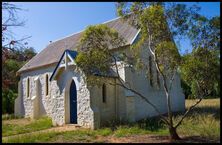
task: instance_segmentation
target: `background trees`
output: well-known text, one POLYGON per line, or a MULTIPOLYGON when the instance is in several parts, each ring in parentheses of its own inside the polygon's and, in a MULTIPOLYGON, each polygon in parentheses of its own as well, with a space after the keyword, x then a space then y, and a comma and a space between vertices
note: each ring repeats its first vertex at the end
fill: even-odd
POLYGON ((13 32, 13 28, 16 27, 20 27, 24 26, 25 23, 18 18, 17 13, 24 9, 22 9, 11 3, 7 2, 3 2, 2 5, 2 12, 4 13, 4 17, 2 19, 2 113, 13 113, 14 111, 14 101, 17 96, 17 91, 19 78, 20 77, 16 76, 16 72, 29 60, 36 54, 34 48, 26 46, 29 44, 25 41, 30 37, 19 38, 15 38, 15 36, 13 32))

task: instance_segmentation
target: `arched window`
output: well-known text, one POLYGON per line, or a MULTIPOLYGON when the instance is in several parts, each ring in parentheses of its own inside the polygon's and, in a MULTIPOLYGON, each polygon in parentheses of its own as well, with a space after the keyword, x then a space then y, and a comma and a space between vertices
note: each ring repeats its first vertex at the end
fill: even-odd
POLYGON ((27 81, 27 97, 31 96, 30 95, 30 80, 28 76, 27 81))
POLYGON ((103 103, 106 103, 106 86, 107 85, 103 84, 102 89, 102 99, 103 103))
POLYGON ((46 81, 45 83, 46 85, 45 91, 47 92, 45 92, 47 97, 49 90, 49 86, 48 82, 49 84, 48 74, 46 74, 45 82, 46 81))
POLYGON ((153 79, 152 66, 152 59, 150 55, 149 58, 149 72, 150 82, 150 86, 153 86, 153 79))
POLYGON ((159 76, 160 78, 158 70, 156 71, 157 75, 156 73, 157 77, 157 87, 160 88, 160 81, 159 76))

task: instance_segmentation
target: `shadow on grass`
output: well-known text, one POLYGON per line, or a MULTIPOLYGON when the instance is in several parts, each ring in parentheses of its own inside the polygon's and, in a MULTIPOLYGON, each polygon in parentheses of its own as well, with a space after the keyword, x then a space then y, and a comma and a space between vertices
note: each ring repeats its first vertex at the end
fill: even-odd
POLYGON ((214 118, 218 120, 220 119, 220 108, 219 107, 215 107, 211 106, 213 107, 209 106, 203 106, 201 107, 197 107, 192 110, 189 115, 191 116, 195 114, 206 115, 213 115, 214 118))
POLYGON ((215 140, 209 139, 205 137, 197 136, 189 136, 187 137, 182 137, 182 140, 176 141, 172 141, 175 143, 218 143, 221 141, 219 140, 215 140))
POLYGON ((161 117, 151 117, 153 118, 149 118, 138 121, 137 123, 140 128, 143 129, 151 131, 158 131, 158 130, 166 128, 165 124, 164 123, 160 118, 161 117))
MULTIPOLYGON (((197 114, 202 116, 207 115, 212 115, 213 118, 217 120, 220 120, 220 109, 219 107, 211 106, 203 106, 199 107, 196 107, 188 113, 187 117, 189 117, 193 116, 197 114)), ((185 113, 183 112, 178 112, 174 113, 175 116, 182 115, 185 113)), ((186 109, 188 109, 187 107, 186 109)))
POLYGON ((119 129, 117 128, 121 126, 130 127, 137 127, 144 130, 155 131, 159 131, 157 130, 163 129, 165 128, 165 124, 164 123, 160 118, 159 116, 155 116, 157 117, 153 117, 140 120, 136 122, 130 122, 126 120, 118 120, 106 122, 102 124, 102 127, 110 127, 112 131, 119 129))

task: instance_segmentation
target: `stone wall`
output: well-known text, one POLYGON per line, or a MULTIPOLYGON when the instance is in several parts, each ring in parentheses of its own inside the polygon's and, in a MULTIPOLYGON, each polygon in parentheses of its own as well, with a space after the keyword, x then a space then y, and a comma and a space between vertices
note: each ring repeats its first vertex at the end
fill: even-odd
POLYGON ((69 90, 72 79, 74 79, 77 86, 78 86, 77 95, 77 112, 78 116, 77 121, 79 125, 86 127, 93 127, 94 123, 93 122, 93 112, 90 106, 90 93, 85 82, 83 78, 84 76, 79 70, 78 73, 74 72, 74 68, 70 68, 66 70, 60 75, 58 80, 54 80, 49 83, 49 93, 46 97, 45 84, 46 86, 46 73, 50 77, 55 67, 56 66, 50 66, 52 67, 44 68, 27 72, 21 74, 21 84, 22 90, 21 95, 23 100, 24 106, 24 117, 31 117, 33 114, 33 103, 31 98, 36 95, 36 88, 34 80, 35 78, 39 77, 40 85, 39 93, 40 95, 39 108, 40 116, 46 115, 51 117, 54 125, 62 125, 69 122, 69 119, 66 123, 67 118, 69 118, 69 106, 67 102, 69 102, 69 90), (31 96, 27 97, 27 80, 28 76, 30 80, 30 95, 31 96), (66 106, 65 104, 66 101, 66 106))

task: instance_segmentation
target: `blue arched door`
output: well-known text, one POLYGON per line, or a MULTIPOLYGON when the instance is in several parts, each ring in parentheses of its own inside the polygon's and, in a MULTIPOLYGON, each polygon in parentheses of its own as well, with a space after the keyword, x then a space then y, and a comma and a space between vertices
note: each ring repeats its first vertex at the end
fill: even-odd
POLYGON ((70 123, 77 124, 77 93, 76 86, 74 81, 73 79, 70 87, 70 123))

